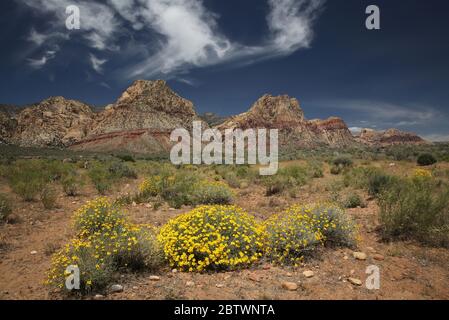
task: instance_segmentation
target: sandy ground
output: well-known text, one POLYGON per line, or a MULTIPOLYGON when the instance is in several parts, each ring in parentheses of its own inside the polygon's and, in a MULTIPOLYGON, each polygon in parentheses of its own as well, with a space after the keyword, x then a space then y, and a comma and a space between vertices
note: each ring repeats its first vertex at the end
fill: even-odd
MULTIPOLYGON (((360 226, 361 241, 357 250, 367 254, 367 260, 356 260, 351 249, 323 249, 318 258, 300 267, 278 267, 262 262, 248 270, 210 274, 194 274, 174 272, 168 268, 155 274, 161 278, 157 281, 150 281, 151 274, 122 274, 117 282, 125 287, 122 293, 106 295, 106 299, 264 299, 449 299, 449 249, 427 248, 414 243, 385 243, 380 241, 376 232, 377 222, 377 207, 374 201, 368 201, 368 207, 347 210, 360 226), (366 269, 370 264, 380 267, 381 285, 380 290, 368 290, 365 285, 366 269), (281 287, 284 281, 298 283, 298 291, 289 291, 281 287), (348 278, 356 278, 362 280, 362 286, 351 284, 348 278), (315 272, 313 277, 307 279, 302 273, 307 270, 315 272)), ((94 190, 86 187, 83 194, 75 198, 67 198, 61 193, 58 203, 60 208, 50 211, 45 211, 40 203, 25 203, 12 194, 4 182, 0 182, 0 192, 6 192, 16 200, 14 213, 17 223, 0 225, 0 299, 64 299, 63 295, 43 285, 51 260, 51 254, 66 243, 74 235, 71 220, 73 212, 85 202, 96 197, 94 190)), ((237 204, 262 219, 281 210, 290 204, 312 202, 323 198, 323 182, 318 179, 310 186, 304 187, 297 198, 285 197, 266 198, 262 188, 258 187, 239 191, 237 204)), ((189 210, 190 208, 175 210, 165 206, 155 211, 147 205, 132 206, 126 208, 134 222, 161 225, 171 218, 189 210)), ((135 190, 139 181, 127 181, 110 196, 135 190)))

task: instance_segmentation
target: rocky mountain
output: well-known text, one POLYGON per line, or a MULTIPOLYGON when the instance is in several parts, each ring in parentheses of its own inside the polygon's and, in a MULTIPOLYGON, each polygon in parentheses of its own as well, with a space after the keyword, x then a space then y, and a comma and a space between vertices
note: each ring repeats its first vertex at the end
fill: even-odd
POLYGON ((370 146, 400 144, 415 144, 426 143, 421 138, 413 134, 392 129, 384 132, 376 132, 366 128, 359 136, 354 137, 342 119, 333 117, 325 120, 306 120, 298 100, 285 95, 276 97, 269 95, 265 95, 255 102, 248 112, 228 118, 223 118, 211 113, 207 113, 200 117, 196 113, 192 102, 181 97, 167 86, 165 80, 149 81, 137 80, 127 89, 116 102, 96 112, 92 112, 92 107, 80 102, 59 97, 53 97, 36 104, 22 108, 4 105, 0 105, 0 143, 6 143, 29 147, 68 147, 74 150, 82 150, 104 152, 125 152, 145 154, 158 154, 168 152, 172 144, 169 138, 172 131, 177 128, 185 128, 190 131, 193 121, 203 121, 203 128, 212 126, 221 130, 238 128, 242 129, 255 128, 279 129, 280 147, 286 150, 301 148, 328 147, 338 148, 352 146, 362 143, 370 146))
POLYGON ((88 129, 94 119, 94 115, 89 106, 80 102, 72 100, 68 100, 62 97, 52 97, 40 103, 24 109, 17 114, 14 119, 15 123, 14 129, 7 138, 11 143, 26 147, 64 147, 69 145, 86 137, 88 129))
POLYGON ((371 146, 378 146, 382 147, 394 145, 409 144, 414 144, 419 145, 429 143, 417 135, 413 133, 408 132, 404 132, 396 129, 391 129, 384 131, 377 131, 370 129, 362 129, 360 135, 356 137, 356 140, 364 144, 371 146))
POLYGON ((221 130, 239 128, 244 130, 250 128, 256 128, 279 129, 280 148, 288 149, 302 147, 315 147, 320 146, 343 147, 354 145, 356 143, 354 138, 343 120, 338 118, 330 118, 326 120, 315 120, 309 121, 305 119, 303 110, 301 108, 297 99, 285 95, 276 97, 269 95, 265 95, 257 101, 253 105, 248 112, 232 117, 217 127, 221 130))
POLYGON ((169 88, 164 80, 148 81, 138 80, 131 85, 114 104, 108 106, 98 114, 95 121, 91 123, 86 139, 79 141, 70 147, 75 150, 89 150, 107 152, 120 150, 121 151, 136 153, 163 153, 169 151, 171 145, 169 137, 173 130, 179 128, 185 128, 191 131, 193 121, 201 120, 196 113, 192 102, 181 97, 169 88))

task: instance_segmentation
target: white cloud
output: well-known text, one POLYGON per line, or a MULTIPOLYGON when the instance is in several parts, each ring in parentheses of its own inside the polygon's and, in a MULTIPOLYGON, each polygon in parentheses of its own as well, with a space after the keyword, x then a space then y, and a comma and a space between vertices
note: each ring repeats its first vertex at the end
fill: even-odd
POLYGON ((56 54, 56 51, 50 50, 48 50, 41 58, 37 59, 31 59, 31 58, 27 60, 29 65, 33 68, 38 69, 39 69, 46 65, 48 61, 54 58, 56 54))
MULTIPOLYGON (((156 77, 167 78, 175 74, 186 73, 192 68, 234 62, 249 64, 261 60, 284 55, 288 55, 300 49, 309 47, 313 37, 312 24, 316 16, 325 0, 268 0, 270 11, 267 18, 269 32, 259 45, 251 46, 235 42, 220 32, 217 21, 218 16, 205 7, 202 0, 110 0, 100 3, 84 0, 20 0, 37 11, 56 16, 57 20, 52 28, 59 32, 70 33, 65 27, 66 14, 64 9, 69 5, 76 5, 80 8, 81 18, 81 29, 78 34, 90 46, 99 51, 117 50, 119 41, 126 46, 121 35, 128 35, 129 41, 138 41, 137 45, 147 47, 146 54, 138 57, 130 57, 119 73, 121 78, 156 77), (136 40, 132 34, 137 30, 148 35, 147 40, 136 40), (140 63, 133 63, 138 59, 140 63)), ((45 43, 43 36, 32 31, 32 38, 35 43, 45 43)))
POLYGON ((103 66, 107 61, 107 59, 101 59, 92 54, 90 54, 89 59, 93 69, 98 73, 102 73, 103 71, 103 66))

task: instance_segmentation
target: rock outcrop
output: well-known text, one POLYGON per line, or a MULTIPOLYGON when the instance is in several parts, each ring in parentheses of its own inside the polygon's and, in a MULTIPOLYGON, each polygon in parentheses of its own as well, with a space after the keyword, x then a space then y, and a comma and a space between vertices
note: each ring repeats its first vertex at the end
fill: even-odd
POLYGON ((263 95, 251 108, 248 112, 230 118, 217 128, 221 130, 238 128, 243 130, 251 128, 256 128, 279 129, 280 148, 289 149, 301 147, 315 147, 320 146, 343 147, 356 143, 344 121, 338 118, 331 118, 327 120, 317 120, 307 121, 297 99, 285 95, 276 97, 269 95, 263 95))
MULTIPOLYGON (((181 97, 168 87, 164 80, 150 81, 137 80, 129 87, 114 104, 108 106, 99 112, 93 112, 91 107, 83 103, 61 97, 53 97, 31 106, 19 107, 0 105, 0 143, 6 143, 29 147, 68 147, 75 150, 106 152, 125 152, 145 154, 163 154, 168 152, 172 145, 169 138, 172 131, 178 128, 192 129, 193 121, 201 121, 195 110, 192 102, 181 97)), ((279 129, 279 142, 281 150, 287 151, 305 148, 325 147, 340 148, 363 144, 371 146, 386 146, 398 144, 422 144, 427 142, 414 134, 392 129, 382 132, 366 129, 358 136, 354 138, 343 119, 333 117, 326 120, 306 120, 298 100, 285 95, 279 96, 263 95, 247 112, 228 118, 222 118, 210 113, 205 114, 203 118, 203 129, 212 126, 223 131, 227 129, 244 129, 254 128, 279 129)))
POLYGON ((412 144, 419 145, 429 143, 417 135, 413 133, 408 132, 404 132, 396 129, 391 129, 384 131, 377 131, 370 129, 362 129, 360 135, 356 137, 356 140, 364 144, 371 146, 377 146, 382 147, 394 145, 412 144))
POLYGON ((191 132, 193 121, 201 121, 196 113, 192 102, 181 97, 169 88, 164 80, 149 81, 137 80, 122 95, 115 104, 110 105, 102 112, 98 114, 96 121, 92 123, 88 136, 84 139, 72 145, 70 149, 109 152, 116 151, 146 154, 160 154, 168 152, 171 146, 170 135, 173 130, 179 128, 185 128, 191 132))
POLYGON ((86 137, 88 129, 94 119, 94 115, 89 106, 80 102, 72 100, 68 100, 62 97, 53 97, 36 104, 23 110, 16 116, 15 120, 16 124, 10 137, 8 139, 11 143, 26 147, 65 147, 86 137))

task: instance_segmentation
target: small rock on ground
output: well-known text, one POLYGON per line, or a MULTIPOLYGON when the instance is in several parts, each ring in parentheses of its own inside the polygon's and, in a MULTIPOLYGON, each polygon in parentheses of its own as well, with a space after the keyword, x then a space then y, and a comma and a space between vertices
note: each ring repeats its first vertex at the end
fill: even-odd
POLYGON ((159 281, 160 279, 160 277, 158 276, 150 276, 149 279, 151 281, 159 281))
POLYGON ((362 284, 362 281, 360 279, 354 278, 348 278, 348 281, 354 285, 359 286, 363 285, 362 284))
POLYGON ((296 283, 290 282, 284 282, 283 281, 282 286, 285 290, 292 291, 296 291, 298 289, 298 285, 296 283))
POLYGON ((365 253, 361 252, 353 252, 353 257, 358 260, 365 260, 367 259, 367 255, 365 253))
POLYGON ((315 275, 313 271, 307 270, 308 271, 304 271, 303 274, 306 278, 311 278, 315 275))
POLYGON ((124 288, 122 285, 114 284, 116 285, 112 285, 110 289, 111 293, 118 293, 123 292, 124 288))

